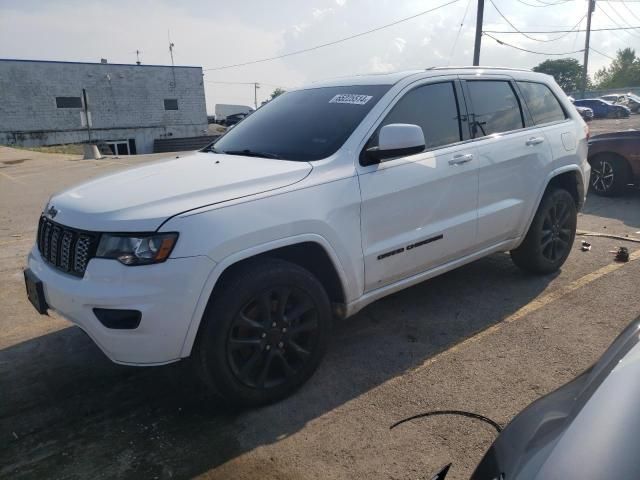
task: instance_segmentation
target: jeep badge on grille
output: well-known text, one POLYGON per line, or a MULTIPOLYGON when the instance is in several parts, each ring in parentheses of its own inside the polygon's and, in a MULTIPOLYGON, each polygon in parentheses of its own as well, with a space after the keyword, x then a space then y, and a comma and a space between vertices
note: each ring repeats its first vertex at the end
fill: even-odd
POLYGON ((58 211, 54 206, 51 206, 46 212, 47 216, 52 219, 57 215, 58 211))

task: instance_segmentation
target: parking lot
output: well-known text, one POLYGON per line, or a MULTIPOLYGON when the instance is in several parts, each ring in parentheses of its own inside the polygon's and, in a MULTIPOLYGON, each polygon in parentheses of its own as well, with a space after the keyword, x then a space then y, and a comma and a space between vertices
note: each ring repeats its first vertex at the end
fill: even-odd
MULTIPOLYGON (((0 147, 0 408, 0 478, 156 478, 259 479, 427 478, 444 463, 453 462, 450 479, 467 479, 496 434, 489 426, 467 418, 444 416, 412 421, 390 430, 395 421, 424 411, 454 409, 483 414, 503 425, 530 402, 568 381, 595 361, 625 325, 640 314, 640 239, 640 195, 637 189, 620 198, 589 197, 578 222, 578 229, 623 238, 588 237, 593 250, 582 253, 578 236, 569 259, 558 275, 531 277, 515 267, 507 254, 494 255, 376 302, 351 319, 337 324, 329 353, 314 377, 296 395, 272 406, 249 411, 224 410, 195 385, 187 361, 168 366, 143 369, 113 365, 81 331, 55 315, 40 317, 26 299, 21 272, 33 242, 39 213, 52 193, 80 181, 158 158, 154 155, 90 160, 0 147), (614 263, 612 249, 626 245, 631 253, 630 263, 614 263)), ((640 127, 640 114, 629 119, 592 121, 591 133, 640 127)))

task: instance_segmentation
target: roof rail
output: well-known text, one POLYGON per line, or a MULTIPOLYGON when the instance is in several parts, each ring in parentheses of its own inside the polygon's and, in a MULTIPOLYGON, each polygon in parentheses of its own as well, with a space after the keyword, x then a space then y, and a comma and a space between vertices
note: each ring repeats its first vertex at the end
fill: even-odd
POLYGON ((432 66, 425 69, 426 70, 458 70, 460 69, 465 70, 488 69, 495 70, 518 71, 522 71, 531 72, 531 69, 521 68, 502 67, 488 66, 432 66))

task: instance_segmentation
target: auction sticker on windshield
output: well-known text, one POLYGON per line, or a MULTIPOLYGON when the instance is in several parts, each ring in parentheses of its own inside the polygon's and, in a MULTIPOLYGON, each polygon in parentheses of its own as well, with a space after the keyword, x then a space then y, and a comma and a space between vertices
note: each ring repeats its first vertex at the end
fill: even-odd
POLYGON ((369 95, 355 94, 338 94, 333 97, 328 103, 352 104, 357 105, 364 105, 373 97, 369 95))

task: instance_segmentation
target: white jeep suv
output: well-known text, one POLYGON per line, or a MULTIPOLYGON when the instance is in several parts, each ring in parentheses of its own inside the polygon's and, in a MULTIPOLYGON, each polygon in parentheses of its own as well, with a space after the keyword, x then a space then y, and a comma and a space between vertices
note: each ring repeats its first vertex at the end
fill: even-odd
POLYGON ((263 106, 207 148, 182 157, 149 164, 93 180, 53 196, 41 215, 36 244, 29 255, 25 278, 29 299, 42 314, 52 308, 84 330, 114 362, 138 366, 165 364, 191 356, 208 386, 229 402, 255 406, 285 397, 309 378, 318 365, 329 341, 332 319, 348 317, 379 298, 495 252, 510 251, 516 265, 541 275, 558 270, 569 255, 575 235, 577 211, 583 204, 589 174, 586 124, 551 77, 523 70, 476 68, 443 68, 340 79, 289 92, 263 106))

